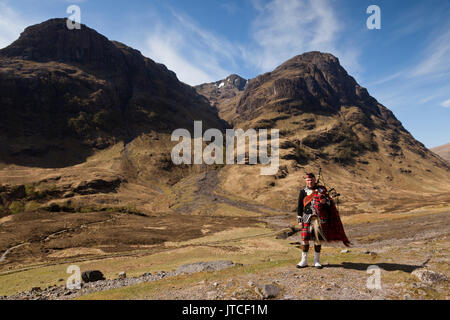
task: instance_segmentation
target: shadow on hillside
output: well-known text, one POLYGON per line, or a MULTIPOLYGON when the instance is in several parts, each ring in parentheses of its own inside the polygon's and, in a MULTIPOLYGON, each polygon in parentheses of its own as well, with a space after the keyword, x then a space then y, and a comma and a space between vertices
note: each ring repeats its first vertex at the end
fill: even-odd
POLYGON ((23 146, 14 145, 14 147, 18 151, 12 152, 5 147, 0 153, 0 162, 7 164, 13 164, 27 167, 48 168, 62 168, 76 165, 85 162, 87 158, 93 154, 93 149, 79 144, 80 143, 75 143, 72 145, 66 143, 65 145, 23 146))
POLYGON ((406 264, 388 263, 371 263, 373 264, 365 263, 344 262, 341 264, 330 264, 323 267, 330 268, 340 268, 365 271, 369 268, 367 267, 375 265, 386 271, 402 271, 410 273, 417 269, 422 268, 424 265, 410 265, 406 264))

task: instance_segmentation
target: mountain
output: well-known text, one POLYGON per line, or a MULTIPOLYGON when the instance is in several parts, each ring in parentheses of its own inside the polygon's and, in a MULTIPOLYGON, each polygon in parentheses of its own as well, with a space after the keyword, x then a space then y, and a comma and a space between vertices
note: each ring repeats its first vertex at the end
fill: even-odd
POLYGON ((200 84, 202 85, 194 86, 198 93, 206 97, 214 107, 218 110, 220 117, 229 123, 233 123, 237 115, 235 112, 235 106, 247 84, 247 80, 235 74, 233 74, 222 80, 210 83, 200 84))
POLYGON ((309 52, 292 58, 272 71, 249 80, 234 74, 222 80, 193 87, 178 81, 175 73, 124 44, 110 40, 84 25, 78 30, 67 30, 64 19, 53 19, 27 28, 14 43, 0 51, 0 99, 2 111, 0 122, 0 211, 9 214, 23 208, 46 208, 50 210, 120 210, 128 212, 163 213, 191 213, 211 215, 256 214, 270 210, 293 211, 304 172, 322 170, 324 182, 336 186, 342 197, 343 210, 347 212, 366 212, 407 206, 416 207, 427 199, 437 199, 448 194, 450 177, 449 163, 427 149, 406 130, 390 110, 379 103, 344 70, 335 56, 326 53, 309 52), (203 128, 276 128, 280 130, 280 167, 276 176, 260 176, 260 165, 175 165, 171 159, 171 151, 176 142, 171 141, 171 132, 179 127, 192 130, 193 120, 203 120, 203 128))
POLYGON ((83 24, 80 29, 69 30, 66 26, 66 19, 53 19, 26 28, 17 41, 0 51, 0 101, 3 115, 0 119, 0 159, 6 162, 36 166, 59 167, 83 162, 93 150, 104 149, 120 141, 128 142, 146 132, 171 132, 176 128, 192 128, 194 120, 203 120, 205 128, 224 128, 226 124, 203 97, 197 94, 193 88, 179 81, 174 72, 144 56, 138 51, 118 42, 110 40, 83 24))
MULTIPOLYGON (((258 176, 257 165, 243 169, 236 165, 225 168, 222 173, 225 190, 235 195, 262 202, 268 205, 276 203, 286 208, 293 208, 297 189, 302 185, 302 177, 304 170, 317 172, 320 166, 327 182, 337 186, 348 202, 355 201, 364 203, 365 210, 379 210, 382 206, 368 205, 366 199, 374 199, 384 206, 383 199, 387 193, 390 198, 403 202, 413 194, 421 195, 425 192, 438 192, 449 189, 450 165, 429 150, 409 133, 391 111, 376 100, 346 72, 336 57, 330 54, 314 51, 295 56, 271 71, 249 80, 243 90, 230 89, 234 95, 218 95, 219 89, 207 90, 212 84, 196 86, 197 91, 218 105, 219 114, 224 114, 235 128, 275 128, 280 130, 281 165, 279 173, 273 179, 258 176)), ((349 207, 351 211, 357 208, 359 207, 349 207)))
POLYGON ((432 151, 440 156, 444 159, 448 161, 450 161, 450 143, 446 143, 448 144, 443 145, 430 149, 432 151))

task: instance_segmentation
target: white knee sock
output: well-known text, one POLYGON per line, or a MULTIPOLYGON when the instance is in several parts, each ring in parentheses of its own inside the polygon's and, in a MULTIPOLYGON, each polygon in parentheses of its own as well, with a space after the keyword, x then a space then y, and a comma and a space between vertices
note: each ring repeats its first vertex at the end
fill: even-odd
POLYGON ((314 266, 317 267, 322 267, 319 261, 320 259, 320 252, 315 252, 314 259, 314 266))
POLYGON ((307 266, 308 264, 307 260, 307 256, 308 252, 302 252, 302 259, 298 264, 298 266, 303 267, 307 266))

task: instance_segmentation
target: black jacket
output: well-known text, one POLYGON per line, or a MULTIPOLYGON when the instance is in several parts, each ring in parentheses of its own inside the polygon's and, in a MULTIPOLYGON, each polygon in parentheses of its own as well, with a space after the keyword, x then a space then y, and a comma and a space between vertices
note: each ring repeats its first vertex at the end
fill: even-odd
MULTIPOLYGON (((302 217, 304 213, 304 209, 303 201, 306 196, 306 192, 303 187, 300 191, 298 199, 297 214, 298 217, 302 217)), ((320 187, 322 187, 318 185, 315 185, 312 189, 314 190, 320 187)))
POLYGON ((304 212, 304 208, 303 201, 306 196, 306 192, 305 192, 304 188, 302 188, 299 194, 298 200, 297 215, 298 217, 302 217, 304 212))

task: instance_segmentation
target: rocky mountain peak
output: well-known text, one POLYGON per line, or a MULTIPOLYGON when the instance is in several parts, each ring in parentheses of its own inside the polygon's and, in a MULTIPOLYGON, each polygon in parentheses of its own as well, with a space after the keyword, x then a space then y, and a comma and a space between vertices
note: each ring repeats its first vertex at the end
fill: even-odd
POLYGON ((224 82, 226 86, 230 86, 235 88, 239 90, 240 91, 244 90, 245 86, 246 86, 247 80, 243 78, 236 74, 232 74, 222 81, 224 82))
POLYGON ((297 55, 290 59, 286 61, 278 67, 276 69, 288 67, 295 67, 299 64, 304 63, 319 65, 326 65, 324 64, 333 65, 340 65, 339 59, 333 55, 329 53, 325 53, 318 51, 309 51, 311 52, 306 52, 302 54, 297 55))
POLYGON ((331 54, 314 51, 298 55, 285 62, 272 71, 261 75, 249 81, 237 107, 237 112, 245 116, 246 112, 255 115, 256 106, 266 105, 269 100, 277 100, 279 105, 287 105, 301 109, 307 108, 314 111, 338 112, 342 106, 357 106, 371 113, 381 113, 378 109, 378 102, 370 96, 366 89, 360 86, 346 71, 340 64, 338 59, 331 54), (257 98, 257 105, 253 98, 257 98))
POLYGON ((198 86, 199 87, 204 88, 202 87, 207 87, 213 85, 217 90, 218 88, 218 92, 226 90, 232 90, 237 89, 238 91, 242 91, 246 88, 247 80, 243 78, 236 74, 231 74, 231 75, 222 80, 216 81, 217 82, 203 84, 198 86))
POLYGON ((80 29, 75 29, 71 30, 67 28, 66 19, 60 18, 55 18, 26 28, 21 34, 19 38, 9 46, 0 51, 0 56, 12 57, 40 62, 44 62, 53 61, 57 62, 87 64, 99 66, 119 66, 123 64, 124 60, 120 51, 115 45, 104 36, 82 24, 80 29))

